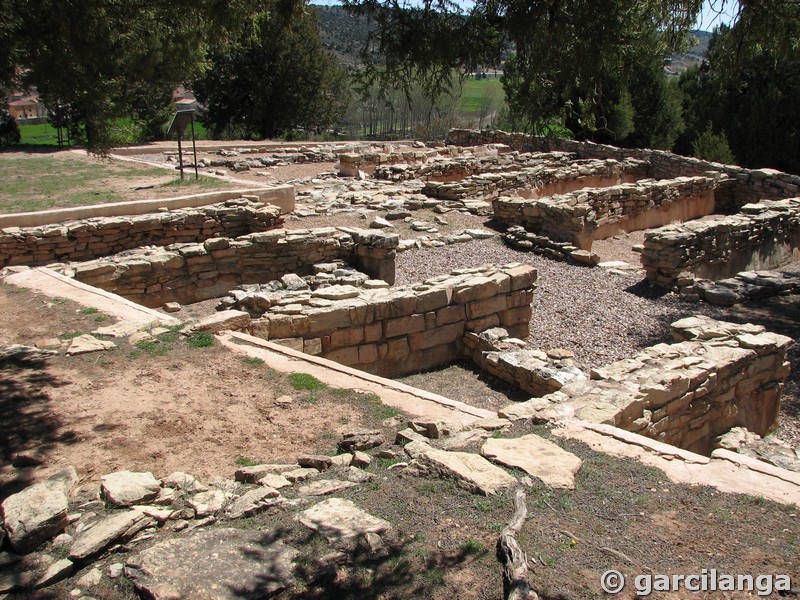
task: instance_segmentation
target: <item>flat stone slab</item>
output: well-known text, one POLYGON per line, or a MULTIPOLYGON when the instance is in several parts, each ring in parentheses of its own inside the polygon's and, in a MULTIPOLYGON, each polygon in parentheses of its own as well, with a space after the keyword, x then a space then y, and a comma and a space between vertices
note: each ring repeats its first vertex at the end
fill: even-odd
POLYGON ((28 487, 21 491, 6 498, 2 505, 3 518, 5 529, 12 547, 17 553, 24 554, 32 551, 47 540, 64 531, 68 524, 68 499, 62 487, 43 482, 28 487))
POLYGON ((409 467, 421 473, 446 479, 454 480, 456 484, 474 493, 485 495, 494 495, 500 489, 510 487, 517 483, 516 478, 478 454, 448 451, 436 449, 419 442, 411 442, 419 445, 419 450, 414 452, 414 459, 409 467))
POLYGON ((127 563, 125 573, 139 592, 156 600, 172 600, 182 598, 197 600, 260 600, 289 587, 293 582, 292 572, 298 551, 279 540, 274 540, 268 532, 228 528, 199 530, 189 537, 161 542, 142 552, 127 563))
POLYGON ((228 509, 228 517, 232 519, 253 515, 279 503, 280 502, 279 493, 277 490, 268 486, 263 486, 247 492, 232 503, 228 509))
POLYGON ((298 488, 298 493, 302 495, 315 496, 319 496, 328 495, 334 493, 353 487, 358 484, 349 481, 329 480, 318 480, 302 486, 298 488))
POLYGON ((582 463, 580 458, 564 450, 557 445, 534 434, 508 439, 488 439, 482 447, 481 454, 491 460, 509 467, 519 468, 551 487, 563 489, 575 489, 575 476, 582 463))
POLYGON ((74 561, 79 561, 96 554, 118 540, 131 537, 150 523, 151 519, 138 510, 127 510, 106 518, 78 536, 69 551, 69 558, 74 561))
POLYGON ((74 338, 66 352, 66 354, 70 356, 109 350, 116 348, 116 344, 110 341, 105 340, 101 340, 89 334, 85 334, 74 338))
POLYGON ((155 499, 161 488, 160 482, 149 472, 118 471, 101 477, 101 487, 103 495, 110 503, 116 506, 130 506, 136 504, 145 504, 155 499))
POLYGON ((211 333, 217 333, 227 330, 237 331, 245 329, 249 327, 251 323, 251 318, 248 312, 236 310, 225 310, 201 319, 194 327, 195 330, 211 333))
POLYGON ((361 509, 351 501, 337 498, 330 498, 313 506, 299 514, 296 519, 303 525, 327 538, 331 542, 369 533, 381 533, 391 528, 391 524, 387 521, 374 516, 361 509))

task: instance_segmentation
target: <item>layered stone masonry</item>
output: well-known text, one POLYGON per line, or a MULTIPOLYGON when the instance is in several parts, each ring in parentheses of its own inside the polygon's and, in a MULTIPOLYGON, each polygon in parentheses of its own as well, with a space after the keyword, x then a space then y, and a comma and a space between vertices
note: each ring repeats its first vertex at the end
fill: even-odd
POLYGON ((738 273, 735 277, 723 279, 716 282, 708 280, 694 280, 693 284, 678 289, 684 300, 696 301, 702 299, 712 304, 724 306, 732 306, 752 299, 794 294, 800 293, 800 271, 746 271, 738 273))
POLYGON ((427 181, 421 193, 431 197, 452 200, 471 198, 493 198, 505 192, 513 190, 529 190, 521 193, 531 197, 564 193, 587 187, 609 186, 637 180, 648 176, 649 170, 647 163, 637 160, 625 159, 621 161, 610 160, 577 160, 565 165, 545 163, 537 166, 524 168, 517 171, 493 172, 470 176, 459 181, 449 182, 427 181))
POLYGON ((211 238, 200 244, 175 244, 165 247, 145 247, 113 256, 67 266, 65 272, 80 281, 118 294, 150 308, 174 301, 187 304, 225 295, 229 290, 241 284, 269 282, 290 273, 311 274, 313 264, 342 260, 355 266, 372 277, 393 283, 398 236, 374 231, 332 227, 309 230, 275 230, 250 234, 236 238, 211 238))
POLYGON ((491 266, 455 271, 450 275, 427 280, 423 284, 385 289, 361 289, 351 286, 332 286, 315 290, 277 293, 257 292, 251 298, 241 298, 238 305, 261 317, 252 321, 253 334, 267 340, 280 340, 307 353, 317 355, 382 376, 399 376, 446 364, 464 356, 466 335, 501 326, 517 338, 527 336, 531 314, 531 304, 537 273, 532 267, 515 263, 502 266, 491 266))
POLYGON ((589 250, 594 240, 607 238, 624 231, 634 231, 663 225, 678 220, 687 220, 710 214, 714 209, 713 192, 717 183, 714 178, 700 177, 683 177, 670 180, 646 180, 603 188, 588 188, 566 194, 534 199, 506 196, 495 199, 493 205, 495 217, 506 223, 523 227, 527 230, 557 242, 567 242, 584 250, 589 250))
POLYGON ((714 281, 735 276, 739 272, 776 268, 800 259, 800 198, 778 201, 768 201, 744 206, 741 213, 715 220, 701 221, 672 225, 650 232, 646 236, 641 256, 642 264, 646 271, 648 281, 663 287, 681 289, 691 294, 695 279, 708 279, 714 281))
POLYGON ((577 157, 571 154, 562 152, 542 153, 523 153, 511 151, 509 147, 500 144, 473 149, 478 152, 452 158, 437 156, 420 163, 407 163, 380 165, 373 172, 373 178, 396 182, 414 179, 440 181, 449 181, 462 179, 474 175, 509 171, 538 166, 542 164, 556 164, 564 166, 577 157))
POLYGON ((282 222, 279 208, 244 197, 204 207, 180 209, 127 217, 99 217, 66 222, 62 224, 20 228, 11 227, 0 230, 0 267, 15 265, 41 266, 56 262, 76 261, 111 255, 146 244, 164 246, 179 243, 199 242, 216 236, 236 237, 253 232, 266 231, 280 226, 282 222))
POLYGON ((794 197, 800 195, 800 176, 769 169, 750 169, 732 165, 725 165, 677 155, 667 151, 647 149, 630 149, 579 141, 532 136, 527 134, 485 130, 466 130, 454 129, 448 133, 447 143, 462 147, 492 144, 503 144, 520 151, 546 152, 557 151, 573 153, 582 158, 607 159, 634 159, 646 161, 650 167, 650 178, 667 179, 685 176, 709 176, 713 174, 723 174, 716 192, 716 212, 728 214, 736 213, 743 205, 766 199, 774 200, 794 197))
POLYGON ((479 333, 468 333, 465 338, 466 350, 475 364, 492 375, 535 396, 542 396, 559 390, 567 384, 587 380, 586 374, 575 364, 573 352, 562 349, 553 349, 546 351, 528 348, 524 341, 510 336, 505 328, 492 328, 479 333))
POLYGON ((695 452, 707 454, 712 449, 715 438, 739 425, 761 436, 777 428, 782 386, 791 369, 787 359, 787 349, 793 342, 791 338, 767 332, 761 326, 732 324, 703 317, 692 317, 672 324, 674 344, 658 344, 629 359, 622 360, 592 371, 590 381, 569 384, 548 395, 508 407, 499 412, 500 416, 513 419, 528 418, 546 420, 576 417, 588 421, 609 424, 695 452))

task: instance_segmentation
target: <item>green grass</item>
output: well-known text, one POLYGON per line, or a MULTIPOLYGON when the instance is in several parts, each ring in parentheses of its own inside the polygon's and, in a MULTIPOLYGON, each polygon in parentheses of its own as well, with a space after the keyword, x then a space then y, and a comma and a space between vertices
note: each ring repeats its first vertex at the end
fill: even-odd
POLYGON ((84 334, 83 332, 77 331, 73 331, 71 332, 67 332, 63 334, 61 334, 60 338, 67 340, 73 339, 80 336, 84 334))
POLYGON ((251 366, 258 367, 263 366, 265 363, 263 359, 256 357, 247 356, 242 359, 244 363, 251 366))
POLYGON ((57 146, 57 129, 48 123, 42 124, 31 124, 19 125, 21 137, 21 143, 28 145, 46 145, 57 146))
POLYGON ((478 540, 470 538, 464 541, 458 547, 461 552, 468 555, 475 554, 482 552, 484 548, 482 543, 478 540))
POLYGON ((458 102, 458 111, 468 113, 478 113, 481 109, 481 103, 485 98, 488 103, 490 98, 495 111, 502 106, 505 95, 499 78, 482 79, 480 80, 470 78, 463 83, 462 92, 458 102))
POLYGON ((296 390, 305 390, 314 391, 324 389, 328 386, 310 374, 300 373, 292 373, 288 375, 289 384, 296 390))
POLYGON ((32 153, 22 154, 18 152, 11 155, 4 155, 0 161, 0 213, 27 212, 156 197, 165 197, 183 194, 194 190, 201 192, 211 188, 226 187, 225 182, 214 178, 202 177, 196 182, 192 176, 181 181, 178 174, 159 168, 99 159, 62 152, 32 153))
POLYGON ((262 463, 243 456, 238 456, 235 461, 236 466, 241 467, 250 467, 255 466, 262 463))
POLYGON ((212 334, 205 332, 197 332, 186 339, 186 343, 191 347, 196 348, 204 348, 213 346, 215 342, 214 336, 212 334))
POLYGON ((85 315, 90 315, 95 314, 99 312, 97 308, 90 307, 82 309, 81 309, 78 314, 85 315))

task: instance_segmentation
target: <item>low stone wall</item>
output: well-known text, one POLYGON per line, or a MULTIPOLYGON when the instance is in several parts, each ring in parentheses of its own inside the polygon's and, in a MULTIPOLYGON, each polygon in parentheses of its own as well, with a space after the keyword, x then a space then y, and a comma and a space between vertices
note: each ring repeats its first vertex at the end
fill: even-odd
POLYGON ((672 222, 692 219, 713 213, 715 178, 694 177, 669 180, 641 180, 635 183, 603 188, 590 188, 566 194, 531 200, 523 198, 504 196, 493 201, 494 217, 508 224, 522 226, 527 230, 559 242, 568 242, 584 250, 590 250, 593 240, 604 239, 620 233, 660 226, 672 222))
POLYGON ((249 233, 273 229, 280 226, 283 221, 278 207, 242 198, 204 207, 181 209, 128 217, 98 217, 39 227, 9 228, 0 230, 0 267, 15 265, 41 266, 56 262, 84 260, 114 254, 144 245, 164 246, 177 243, 201 242, 214 236, 237 237, 249 233))
POLYGON ((497 173, 544 165, 544 164, 565 166, 575 159, 574 155, 562 152, 540 153, 528 153, 510 152, 510 148, 500 145, 494 145, 472 149, 464 156, 448 157, 438 156, 416 163, 383 164, 375 168, 372 176, 376 179, 398 182, 414 179, 443 182, 460 180, 469 176, 487 173, 497 173))
POLYGON ((471 176, 455 182, 428 181, 421 192, 430 197, 452 200, 476 197, 490 198, 511 190, 524 190, 518 193, 529 197, 538 197, 556 194, 561 194, 586 187, 612 186, 646 177, 648 172, 648 165, 644 162, 626 159, 622 161, 610 160, 583 160, 573 161, 566 165, 546 163, 537 166, 524 168, 517 171, 493 172, 471 176))
POLYGON ((630 158, 647 161, 650 167, 650 178, 665 179, 686 176, 706 176, 710 173, 722 174, 724 178, 716 191, 716 212, 732 214, 738 211, 744 205, 764 199, 781 199, 795 197, 800 193, 800 176, 769 169, 749 169, 732 165, 725 165, 677 155, 666 151, 647 149, 625 149, 612 146, 580 141, 531 136, 526 134, 484 130, 456 130, 449 131, 447 143, 459 146, 474 146, 488 144, 506 144, 514 150, 540 152, 560 151, 573 153, 581 158, 625 160, 630 158))
POLYGON ((465 335, 501 326, 516 337, 527 337, 536 272, 529 266, 510 264, 457 271, 450 275, 427 280, 423 284, 386 289, 361 289, 349 286, 334 286, 313 291, 286 293, 273 297, 264 294, 261 299, 262 317, 252 321, 253 334, 267 340, 279 340, 300 350, 383 376, 399 376, 449 363, 463 356, 465 351, 465 335))
POLYGON ((629 359, 622 360, 592 371, 591 381, 568 384, 554 393, 502 409, 498 415, 512 419, 531 418, 538 420, 573 418, 608 424, 695 452, 707 454, 713 447, 714 438, 739 425, 762 436, 777 427, 782 386, 791 368, 785 357, 792 338, 766 332, 761 326, 726 323, 703 317, 693 317, 673 323, 673 336, 677 343, 656 345, 629 359))
POLYGON ((741 213, 719 219, 672 225, 646 234, 641 260, 650 282, 666 288, 691 286, 695 278, 717 280, 731 277, 742 271, 775 268, 800 259, 800 198, 778 201, 767 201, 743 207, 741 213))
POLYGON ((275 230, 250 234, 236 238, 211 238, 200 244, 174 244, 166 247, 142 248, 111 257, 69 265, 65 271, 79 281, 113 292, 150 308, 174 301, 186 304, 221 296, 238 285, 271 281, 290 273, 311 274, 313 264, 343 259, 374 278, 393 283, 396 251, 399 240, 397 235, 365 230, 322 228, 311 230, 275 230))

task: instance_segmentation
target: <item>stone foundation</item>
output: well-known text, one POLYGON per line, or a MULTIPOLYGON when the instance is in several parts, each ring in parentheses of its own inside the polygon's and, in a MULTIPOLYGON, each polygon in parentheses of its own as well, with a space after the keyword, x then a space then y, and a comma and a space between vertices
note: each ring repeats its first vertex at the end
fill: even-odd
POLYGON ((692 219, 713 213, 714 207, 713 191, 717 185, 714 178, 694 177, 669 180, 642 180, 638 182, 602 188, 588 188, 566 194, 537 199, 504 196, 493 201, 495 218, 511 225, 523 226, 527 230, 558 242, 566 242, 584 250, 590 250, 593 240, 604 239, 620 233, 660 226, 672 222, 692 219))
POLYGON ((200 244, 175 244, 162 248, 143 248, 110 257, 69 265, 65 271, 79 281, 113 292, 150 308, 174 301, 187 304, 222 296, 237 285, 271 281, 290 273, 311 274, 313 264, 343 260, 355 266, 375 279, 381 279, 390 284, 394 282, 394 263, 399 236, 366 230, 322 228, 311 230, 275 230, 250 234, 236 238, 211 238, 200 244))
POLYGON ((766 199, 774 200, 795 197, 800 193, 800 176, 769 169, 749 169, 732 165, 725 165, 677 155, 666 151, 647 149, 630 149, 579 141, 532 136, 526 134, 497 131, 456 130, 449 131, 447 143, 459 146, 471 146, 489 144, 503 144, 520 151, 545 152, 559 151, 572 153, 581 158, 590 159, 613 159, 617 160, 632 159, 646 161, 650 169, 649 177, 664 179, 688 176, 721 176, 719 187, 715 190, 716 212, 730 214, 737 212, 744 205, 766 199))
MULTIPOLYGON (((383 376, 400 376, 453 362, 465 354, 465 336, 501 326, 516 337, 527 337, 536 270, 518 263, 499 267, 490 266, 454 272, 450 275, 427 280, 423 284, 386 289, 360 289, 349 286, 334 286, 316 290, 273 295, 262 294, 259 300, 263 315, 252 322, 253 334, 266 340, 278 340, 297 349, 383 376)), ((255 303, 245 302, 251 312, 255 303)))
POLYGON ((761 326, 732 324, 702 317, 693 317, 673 323, 673 336, 677 343, 655 345, 630 359, 622 360, 592 371, 591 381, 568 384, 554 393, 503 409, 498 414, 511 419, 530 418, 545 420, 575 417, 587 421, 609 424, 692 451, 707 454, 712 449, 714 438, 739 425, 762 436, 777 427, 782 386, 791 369, 786 357, 791 338, 767 332, 761 326))
POLYGON ((528 190, 519 193, 532 197, 538 197, 555 193, 563 193, 591 185, 598 186, 610 186, 636 180, 648 176, 648 165, 641 161, 627 159, 623 161, 609 160, 601 160, 573 161, 566 165, 545 161, 537 166, 529 167, 514 171, 484 173, 467 177, 459 181, 451 182, 428 181, 421 192, 430 197, 451 200, 457 200, 467 198, 492 198, 510 190, 528 190))
POLYGON ((41 266, 56 262, 85 260, 114 254, 144 245, 165 246, 178 243, 200 242, 213 237, 238 237, 249 233, 269 230, 280 226, 283 221, 278 207, 243 198, 203 207, 189 208, 123 217, 97 217, 38 227, 10 227, 0 230, 0 267, 15 265, 41 266))
POLYGON ((758 204, 744 206, 740 214, 713 220, 671 225, 647 234, 641 256, 642 263, 647 272, 648 281, 667 288, 692 286, 695 278, 717 280, 735 276, 739 272, 776 268, 800 259, 800 198, 779 201, 764 201, 758 204))

